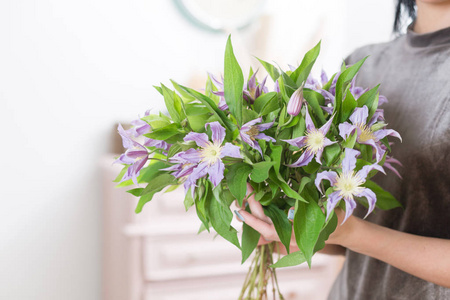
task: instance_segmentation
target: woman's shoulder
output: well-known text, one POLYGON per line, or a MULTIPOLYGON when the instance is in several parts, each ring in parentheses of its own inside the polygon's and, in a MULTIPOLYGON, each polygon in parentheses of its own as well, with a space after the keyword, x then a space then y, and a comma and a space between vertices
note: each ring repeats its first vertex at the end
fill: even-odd
POLYGON ((353 64, 364 58, 364 57, 371 56, 375 57, 384 55, 393 48, 397 48, 401 43, 405 36, 402 35, 390 41, 381 43, 375 43, 366 45, 356 48, 352 53, 347 56, 345 60, 346 64, 353 64))

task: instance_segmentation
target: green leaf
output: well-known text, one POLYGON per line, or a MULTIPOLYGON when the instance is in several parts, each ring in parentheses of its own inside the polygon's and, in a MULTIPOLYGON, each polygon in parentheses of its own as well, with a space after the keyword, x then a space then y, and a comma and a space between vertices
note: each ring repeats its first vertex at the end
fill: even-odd
POLYGON ((146 122, 151 126, 153 130, 156 130, 163 127, 170 125, 170 120, 167 119, 167 117, 160 117, 159 115, 153 114, 149 114, 151 115, 146 116, 140 119, 146 122))
POLYGON ((290 222, 287 217, 286 213, 275 205, 272 204, 264 208, 264 212, 272 221, 276 231, 282 243, 286 248, 286 249, 289 254, 291 236, 292 234, 292 226, 290 222))
POLYGON ((363 107, 365 104, 368 108, 371 107, 377 95, 380 84, 375 87, 369 90, 360 96, 357 100, 357 107, 363 107))
POLYGON ((306 128, 305 118, 302 116, 300 116, 299 121, 296 126, 293 127, 293 129, 292 138, 296 138, 302 136, 304 136, 306 128))
POLYGON ((342 143, 342 147, 345 148, 353 148, 356 142, 358 132, 355 129, 355 131, 352 135, 348 136, 346 140, 342 143))
POLYGON ((126 191, 134 196, 138 197, 141 196, 142 192, 145 189, 143 188, 137 188, 133 189, 126 191))
POLYGON ((342 107, 341 122, 345 122, 350 116, 357 105, 357 102, 352 94, 348 88, 346 94, 344 101, 343 99, 342 107))
POLYGON ((318 239, 323 226, 325 222, 325 216, 316 202, 312 199, 308 199, 310 203, 303 203, 297 200, 296 205, 294 219, 294 231, 297 244, 304 255, 309 267, 311 267, 311 259, 314 253, 314 248, 318 239))
POLYGON ((365 187, 370 189, 375 193, 377 197, 376 206, 377 207, 383 210, 387 210, 399 207, 403 207, 401 203, 390 193, 386 191, 377 184, 371 180, 367 180, 363 185, 365 187))
POLYGON ((159 170, 169 166, 167 163, 160 161, 153 160, 148 166, 144 168, 140 171, 140 175, 138 178, 138 182, 143 183, 147 183, 151 181, 163 172, 159 170))
POLYGON ((167 152, 167 157, 169 158, 182 151, 182 148, 180 144, 178 143, 176 143, 172 145, 169 149, 168 154, 167 152))
POLYGON ((368 58, 366 57, 364 58, 342 72, 337 81, 336 86, 336 91, 335 104, 333 114, 337 114, 333 120, 333 124, 339 124, 341 119, 342 111, 342 105, 344 93, 351 82, 353 78, 354 78, 364 62, 368 58))
POLYGON ((271 64, 258 58, 257 58, 258 60, 263 66, 274 82, 275 81, 279 78, 280 75, 279 72, 277 68, 271 64))
POLYGON ((170 80, 172 84, 175 89, 175 90, 179 92, 184 102, 190 102, 197 99, 188 93, 178 85, 175 81, 171 79, 172 80, 170 80))
MULTIPOLYGON (((249 226, 244 222, 243 221, 242 243, 242 249, 241 247, 242 253, 242 264, 247 260, 256 247, 260 238, 260 234, 256 230, 249 226)), ((248 206, 246 209, 247 212, 251 212, 248 206)))
POLYGON ((306 260, 302 252, 301 251, 298 251, 291 253, 288 255, 284 256, 280 259, 274 264, 269 267, 276 268, 289 267, 298 265, 304 263, 306 260))
POLYGON ((243 111, 243 122, 246 123, 250 121, 258 118, 258 113, 256 111, 244 108, 243 111))
POLYGON ((302 193, 303 190, 306 184, 309 184, 307 183, 311 182, 311 178, 307 177, 303 177, 300 182, 299 188, 298 191, 299 194, 302 193))
POLYGON ((335 143, 324 148, 323 155, 324 158, 327 165, 327 166, 331 166, 336 160, 339 156, 341 152, 341 148, 340 148, 339 144, 335 143))
POLYGON ((271 171, 269 173, 269 177, 273 182, 279 186, 288 197, 305 202, 307 201, 290 187, 284 180, 281 176, 280 174, 276 174, 275 172, 271 171))
POLYGON ((214 101, 209 98, 206 96, 190 88, 179 85, 181 89, 182 89, 194 97, 207 107, 209 111, 218 117, 220 123, 224 126, 231 132, 235 131, 236 130, 236 126, 228 119, 223 111, 218 108, 214 101))
POLYGON ((319 55, 321 42, 319 40, 319 43, 313 48, 306 53, 300 65, 290 76, 295 83, 299 86, 306 80, 318 56, 319 55))
POLYGON ((269 172, 270 168, 274 165, 274 162, 260 162, 252 165, 253 169, 251 174, 250 176, 251 180, 257 183, 259 183, 265 181, 269 176, 269 172))
POLYGON ((192 194, 190 190, 185 194, 184 204, 186 212, 187 210, 188 212, 189 208, 193 206, 194 204, 194 199, 192 198, 192 194))
POLYGON ((332 213, 332 215, 328 220, 324 227, 320 233, 319 237, 314 249, 314 253, 324 248, 325 246, 325 241, 328 240, 329 236, 334 232, 337 226, 338 222, 338 220, 336 214, 332 213))
POLYGON ((313 160, 306 166, 302 167, 302 168, 306 173, 311 174, 315 173, 321 166, 321 165, 314 160, 313 160))
POLYGON ((244 80, 243 76, 242 71, 234 55, 232 46, 231 41, 231 34, 228 38, 225 52, 224 67, 224 97, 232 115, 237 119, 238 125, 242 125, 243 117, 242 119, 243 96, 243 90, 244 80))
POLYGON ((175 123, 166 126, 155 130, 154 131, 144 135, 146 137, 157 140, 166 140, 169 138, 181 133, 179 125, 175 123))
POLYGON ((170 115, 175 122, 180 122, 186 118, 185 114, 183 110, 181 98, 173 91, 167 88, 165 85, 161 84, 162 89, 165 103, 166 107, 169 112, 170 115))
POLYGON ((230 191, 236 198, 240 206, 242 206, 243 200, 246 195, 247 191, 247 181, 248 177, 252 170, 251 166, 245 163, 237 163, 229 166, 228 169, 229 170, 226 176, 226 180, 230 191))
POLYGON ((270 92, 262 95, 257 98, 254 103, 254 110, 261 115, 261 116, 266 115, 273 111, 280 108, 278 102, 278 94, 275 92, 270 92))
POLYGON ((300 86, 296 84, 294 80, 290 79, 292 78, 284 72, 282 72, 281 77, 282 81, 279 80, 279 83, 280 91, 282 91, 282 88, 286 97, 283 98, 287 104, 292 95, 299 87, 300 86))
POLYGON ((319 93, 315 91, 308 89, 304 89, 303 91, 303 95, 305 99, 308 103, 315 115, 319 120, 321 122, 320 126, 326 123, 326 120, 324 116, 322 108, 320 106, 324 101, 324 97, 319 93))
POLYGON ((281 164, 281 160, 283 148, 281 145, 275 145, 271 143, 269 147, 271 150, 271 152, 269 156, 274 163, 274 169, 277 175, 279 172, 281 164))
POLYGON ((135 211, 136 213, 140 213, 141 212, 143 207, 147 202, 151 201, 155 193, 156 193, 160 191, 164 188, 169 185, 175 184, 176 182, 176 178, 168 173, 164 173, 152 179, 152 181, 148 183, 144 190, 142 191, 140 200, 139 201, 135 211))
POLYGON ((233 215, 229 208, 223 205, 219 200, 214 197, 212 192, 210 190, 207 196, 211 198, 207 203, 210 205, 207 207, 210 218, 211 225, 217 233, 240 249, 241 248, 239 242, 237 235, 237 231, 230 225, 233 218, 233 215))
MULTIPOLYGON (((211 197, 208 197, 208 193, 207 191, 202 193, 200 196, 196 190, 196 193, 197 199, 194 198, 195 208, 196 206, 196 212, 198 217, 204 226, 208 231, 209 233, 210 223, 210 219, 207 210, 208 206, 209 208, 209 203, 207 202, 211 201, 211 197)), ((205 189, 208 188, 208 182, 205 182, 207 183, 203 186, 205 189)), ((187 193, 191 193, 191 189, 189 189, 187 193)))

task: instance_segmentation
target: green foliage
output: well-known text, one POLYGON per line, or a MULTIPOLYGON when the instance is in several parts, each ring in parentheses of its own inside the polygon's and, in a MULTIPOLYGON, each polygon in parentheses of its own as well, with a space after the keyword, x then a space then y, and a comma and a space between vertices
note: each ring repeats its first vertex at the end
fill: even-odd
POLYGON ((302 252, 301 251, 297 251, 285 256, 278 260, 275 264, 271 265, 272 268, 276 268, 289 267, 299 265, 305 262, 306 260, 302 252))
POLYGON ((297 201, 295 209, 294 222, 294 229, 296 241, 299 248, 302 252, 310 268, 311 266, 311 259, 314 253, 314 248, 318 240, 320 233, 325 222, 325 216, 316 202, 311 198, 308 203, 297 201))
POLYGON ((246 195, 247 191, 247 185, 246 185, 248 177, 252 170, 251 166, 245 163, 237 163, 229 166, 228 169, 229 170, 226 176, 226 180, 230 191, 236 198, 240 206, 242 206, 243 200, 246 195))
POLYGON ((289 254, 290 243, 292 231, 292 226, 290 222, 287 217, 286 213, 275 205, 270 205, 264 208, 264 212, 272 221, 276 231, 282 243, 286 248, 286 249, 289 254))
POLYGON ((276 92, 270 92, 262 95, 255 100, 254 106, 254 110, 261 116, 267 115, 267 114, 280 108, 278 102, 278 96, 276 92))
MULTIPOLYGON (((242 254, 242 264, 247 260, 256 247, 260 238, 260 233, 255 230, 244 222, 243 221, 242 243, 242 248, 241 246, 242 254)), ((250 212, 250 208, 248 206, 245 211, 250 212)))
POLYGON ((319 40, 319 43, 313 48, 306 53, 299 67, 290 75, 291 79, 295 82, 297 86, 300 86, 307 78, 318 56, 319 55, 321 42, 319 40))
POLYGON ((376 206, 377 207, 383 210, 387 210, 399 207, 403 207, 401 203, 390 193, 386 191, 377 184, 371 180, 367 180, 363 185, 365 187, 370 189, 375 193, 377 197, 376 206))
POLYGON ((183 106, 182 105, 182 101, 180 97, 173 91, 169 89, 165 86, 161 84, 163 94, 166 107, 168 110, 170 115, 175 122, 182 122, 185 118, 186 117, 183 106))
POLYGON ((260 162, 252 165, 253 169, 251 174, 250 176, 251 180, 257 183, 260 183, 266 180, 269 176, 269 171, 274 164, 274 162, 260 162))
POLYGON ((164 173, 152 179, 141 193, 141 196, 138 203, 135 211, 136 213, 140 213, 141 212, 143 207, 147 202, 151 201, 155 193, 159 192, 160 191, 167 186, 171 185, 176 183, 176 178, 168 173, 164 173))
POLYGON ((210 221, 212 226, 217 233, 240 249, 241 248, 238 239, 237 235, 237 231, 230 225, 233 218, 233 215, 228 206, 224 205, 220 200, 215 198, 211 190, 208 193, 207 210, 210 217, 210 221))
POLYGON ((243 96, 242 98, 244 81, 242 71, 234 55, 232 46, 231 41, 231 36, 229 36, 228 39, 225 52, 224 69, 224 96, 227 104, 231 112, 236 119, 238 123, 238 125, 242 125, 243 118, 242 118, 243 96))
POLYGON ((271 159, 274 163, 274 169, 277 175, 278 174, 279 176, 279 172, 281 164, 281 160, 283 148, 281 145, 275 145, 271 143, 269 147, 271 150, 270 157, 271 159))
POLYGON ((332 166, 336 161, 340 155, 341 153, 341 147, 339 146, 340 145, 336 143, 334 144, 333 144, 324 148, 323 155, 323 159, 324 157, 327 166, 332 166))
POLYGON ((342 106, 341 123, 346 121, 350 116, 357 105, 357 102, 352 94, 349 89, 347 89, 345 98, 343 101, 342 106))
POLYGON ((280 75, 278 69, 274 66, 273 65, 258 58, 257 58, 258 60, 263 66, 267 72, 271 77, 273 81, 276 81, 279 77, 280 75))

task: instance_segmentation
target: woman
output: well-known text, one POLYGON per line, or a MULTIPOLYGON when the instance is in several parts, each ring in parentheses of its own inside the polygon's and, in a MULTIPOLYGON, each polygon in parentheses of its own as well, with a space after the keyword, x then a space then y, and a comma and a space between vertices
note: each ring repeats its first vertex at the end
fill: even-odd
MULTIPOLYGON (((366 46, 357 50, 347 58, 347 63, 352 64, 370 54, 357 77, 357 86, 371 86, 381 81, 380 93, 391 101, 383 106, 388 124, 402 135, 404 143, 393 146, 393 156, 403 163, 403 180, 391 177, 376 177, 376 181, 403 203, 405 209, 398 208, 388 211, 375 211, 365 221, 360 218, 365 215, 364 207, 357 208, 352 216, 331 235, 323 252, 330 254, 346 254, 346 262, 330 293, 329 299, 367 299, 450 299, 450 6, 450 0, 417 0, 416 11, 412 0, 399 0, 394 28, 398 31, 402 4, 415 21, 408 28, 407 33, 388 43, 366 46)), ((265 216, 259 203, 250 197, 249 202, 252 215, 243 210, 239 211, 245 222, 262 234, 261 243, 278 239, 275 230, 269 219, 265 216)), ((343 211, 336 211, 341 225, 343 218, 343 211)), ((291 251, 299 250, 293 241, 291 251)))

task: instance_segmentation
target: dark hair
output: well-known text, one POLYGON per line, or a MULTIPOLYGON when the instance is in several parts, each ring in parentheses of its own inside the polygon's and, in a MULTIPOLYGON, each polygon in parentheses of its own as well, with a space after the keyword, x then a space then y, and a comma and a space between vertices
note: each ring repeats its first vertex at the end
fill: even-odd
POLYGON ((402 19, 402 13, 407 13, 409 17, 411 17, 414 21, 416 17, 415 2, 415 0, 397 0, 397 2, 395 14, 394 26, 393 27, 394 33, 399 33, 400 30, 402 25, 401 23, 402 19))

